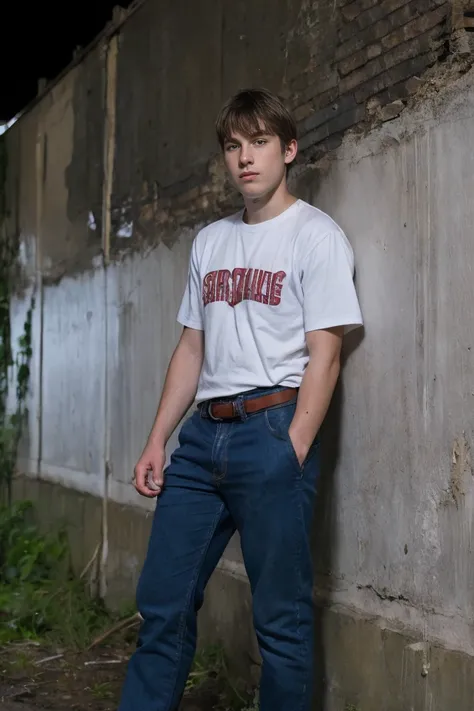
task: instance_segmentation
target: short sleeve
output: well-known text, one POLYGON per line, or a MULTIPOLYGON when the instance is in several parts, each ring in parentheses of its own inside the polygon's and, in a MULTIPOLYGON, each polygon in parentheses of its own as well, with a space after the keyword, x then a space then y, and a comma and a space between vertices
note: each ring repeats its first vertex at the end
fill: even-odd
POLYGON ((345 235, 341 232, 334 231, 327 234, 303 257, 302 278, 304 321, 305 332, 330 328, 344 325, 346 333, 363 324, 363 320, 354 282, 354 258, 352 249, 345 235))
POLYGON ((178 322, 187 327, 199 330, 204 330, 203 321, 203 311, 201 291, 201 282, 196 251, 196 240, 194 240, 192 247, 189 265, 187 285, 182 299, 177 318, 178 322))

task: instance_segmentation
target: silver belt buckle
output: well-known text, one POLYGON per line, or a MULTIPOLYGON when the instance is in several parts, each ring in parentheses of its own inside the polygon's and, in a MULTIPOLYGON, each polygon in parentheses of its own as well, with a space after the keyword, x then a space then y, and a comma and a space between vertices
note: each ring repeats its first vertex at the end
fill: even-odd
POLYGON ((228 403, 210 403, 208 407, 208 414, 210 418, 214 421, 219 422, 224 422, 228 420, 240 418, 241 414, 239 409, 237 399, 228 403), (212 408, 214 404, 232 404, 232 414, 231 418, 215 417, 212 413, 212 408))
POLYGON ((212 408, 214 404, 213 402, 210 402, 207 408, 207 411, 210 419, 216 422, 222 421, 220 420, 223 418, 214 417, 212 413, 212 408))

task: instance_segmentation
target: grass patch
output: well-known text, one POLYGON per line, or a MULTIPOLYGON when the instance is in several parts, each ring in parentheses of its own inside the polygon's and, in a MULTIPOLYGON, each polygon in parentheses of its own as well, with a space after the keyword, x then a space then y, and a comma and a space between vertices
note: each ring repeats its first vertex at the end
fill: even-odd
MULTIPOLYGON (((34 522, 34 511, 31 502, 19 502, 10 507, 0 507, 0 647, 7 646, 11 658, 9 663, 13 673, 22 673, 31 667, 35 653, 27 650, 42 648, 41 656, 47 657, 49 648, 54 653, 84 652, 74 656, 80 668, 87 655, 94 652, 85 651, 94 639, 99 648, 99 639, 115 640, 115 648, 120 648, 136 612, 129 607, 114 615, 108 611, 100 600, 91 599, 82 581, 72 574, 67 537, 61 532, 46 534, 40 532, 34 522)), ((185 695, 198 701, 209 698, 209 704, 202 706, 210 711, 258 711, 258 693, 250 690, 230 674, 225 654, 219 646, 208 646, 197 653, 187 682, 185 695)), ((100 676, 93 677, 94 671, 90 666, 87 672, 90 680, 84 686, 95 701, 114 701, 117 688, 110 681, 100 676)), ((66 678, 62 659, 57 665, 61 667, 60 678, 66 678)))
POLYGON ((66 536, 62 533, 41 534, 33 522, 33 508, 31 502, 22 502, 0 508, 0 645, 22 640, 40 640, 45 643, 77 650, 83 649, 90 641, 93 635, 98 633, 113 621, 110 615, 101 602, 90 598, 81 581, 74 577, 72 573, 66 536))
POLYGON ((237 682, 229 672, 225 654, 222 648, 218 646, 209 646, 198 651, 194 660, 193 665, 186 684, 186 694, 192 694, 208 687, 214 688, 216 699, 213 711, 258 711, 258 692, 251 692, 241 683, 237 682))
POLYGON ((113 698, 113 693, 110 687, 111 686, 109 682, 97 682, 90 688, 92 696, 96 699, 104 700, 108 700, 113 698))

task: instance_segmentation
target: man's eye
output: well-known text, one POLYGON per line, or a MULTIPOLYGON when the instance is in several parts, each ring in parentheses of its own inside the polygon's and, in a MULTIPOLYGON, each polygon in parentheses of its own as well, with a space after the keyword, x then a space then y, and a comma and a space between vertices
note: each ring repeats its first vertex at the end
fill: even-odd
POLYGON ((236 144, 228 144, 226 148, 227 151, 231 151, 237 148, 236 144))
POLYGON ((263 145, 267 143, 268 142, 264 139, 258 139, 254 142, 258 145, 263 145))

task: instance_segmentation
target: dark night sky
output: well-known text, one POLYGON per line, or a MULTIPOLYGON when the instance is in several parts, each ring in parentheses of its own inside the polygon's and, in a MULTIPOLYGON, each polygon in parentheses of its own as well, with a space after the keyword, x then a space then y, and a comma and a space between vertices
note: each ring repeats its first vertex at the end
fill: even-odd
POLYGON ((61 3, 56 6, 48 3, 33 3, 29 6, 19 0, 11 0, 3 10, 0 19, 0 121, 9 120, 25 107, 36 95, 39 77, 44 77, 50 80, 57 76, 71 61, 73 52, 77 45, 86 46, 104 27, 112 17, 113 6, 120 4, 125 7, 131 4, 126 0, 112 2, 105 0, 84 0, 78 3, 61 3))

